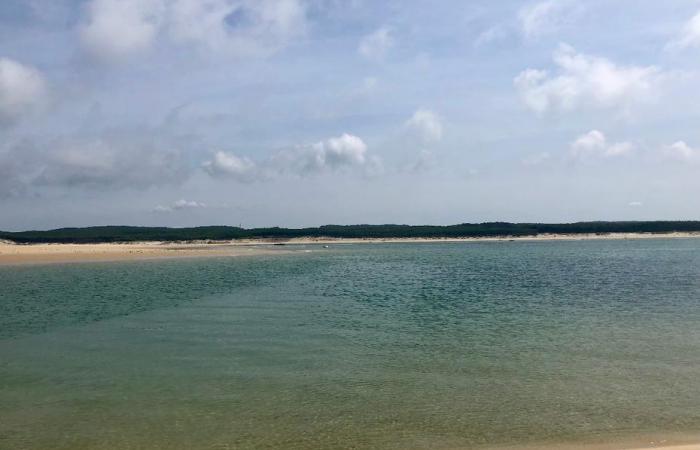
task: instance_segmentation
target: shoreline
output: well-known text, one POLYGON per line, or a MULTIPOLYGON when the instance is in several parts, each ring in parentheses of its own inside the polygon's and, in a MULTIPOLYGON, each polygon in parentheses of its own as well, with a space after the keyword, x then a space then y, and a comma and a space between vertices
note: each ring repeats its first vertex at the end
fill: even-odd
POLYGON ((694 432, 664 432, 660 431, 646 432, 641 431, 631 435, 626 433, 619 435, 593 437, 579 441, 544 442, 538 443, 534 442, 520 444, 516 443, 486 447, 482 450, 647 450, 651 449, 662 450, 700 450, 700 435, 694 432))
POLYGON ((198 244, 164 243, 145 243, 141 242, 118 244, 110 243, 88 244, 10 244, 0 241, 0 266, 16 266, 100 262, 151 261, 191 258, 236 257, 290 253, 288 250, 246 245, 198 244))
POLYGON ((671 233, 619 233, 597 234, 544 234, 532 236, 506 236, 451 238, 322 238, 260 239, 247 239, 231 241, 98 243, 77 244, 49 243, 23 244, 0 240, 0 266, 81 262, 99 262, 208 257, 231 257, 290 253, 294 250, 286 250, 278 246, 359 244, 428 243, 521 242, 656 239, 700 238, 700 232, 675 232, 671 233))
POLYGON ((435 237, 425 238, 342 238, 322 237, 316 238, 312 237, 294 238, 283 240, 264 240, 260 239, 234 241, 230 243, 242 245, 261 245, 280 244, 289 245, 330 244, 361 244, 384 243, 432 243, 487 242, 502 242, 521 241, 528 242, 551 241, 615 240, 663 239, 692 238, 700 238, 700 232, 670 232, 668 233, 607 233, 595 234, 591 233, 571 234, 543 234, 527 236, 494 236, 450 238, 435 237))
POLYGON ((511 446, 503 447, 488 448, 485 450, 647 450, 651 449, 662 450, 700 450, 700 444, 667 444, 665 440, 658 442, 650 442, 647 444, 640 444, 626 445, 622 443, 596 444, 590 444, 580 443, 582 444, 542 445, 511 446))

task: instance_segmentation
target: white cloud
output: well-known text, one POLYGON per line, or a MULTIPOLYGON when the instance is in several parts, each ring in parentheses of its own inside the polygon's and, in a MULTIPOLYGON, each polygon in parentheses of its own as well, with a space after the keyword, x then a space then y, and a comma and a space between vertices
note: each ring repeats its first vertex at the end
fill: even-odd
POLYGON ((165 4, 163 0, 92 0, 86 7, 86 19, 79 29, 81 41, 86 51, 92 56, 99 60, 106 62, 120 62, 136 54, 143 53, 150 49, 155 39, 163 18, 165 10, 165 4))
POLYGON ((212 160, 203 163, 203 169, 212 176, 226 177, 241 181, 250 181, 270 179, 287 174, 303 176, 354 168, 363 169, 366 175, 376 175, 381 172, 381 161, 376 156, 368 155, 367 145, 361 138, 347 133, 340 136, 327 139, 311 145, 301 146, 293 149, 278 151, 264 161, 257 163, 248 158, 237 156, 231 153, 217 151, 212 160))
POLYGON ((176 45, 190 45, 200 49, 220 51, 239 56, 264 55, 275 51, 285 46, 294 38, 304 34, 306 30, 306 10, 301 0, 91 0, 86 9, 86 17, 79 29, 83 47, 94 57, 105 62, 123 62, 133 56, 147 52, 161 39, 176 45))
POLYGON ((643 202, 639 201, 633 201, 628 203, 628 206, 638 208, 643 206, 643 202))
POLYGON ((171 38, 176 42, 188 43, 216 50, 228 51, 240 55, 254 55, 270 53, 288 44, 290 40, 306 33, 306 10, 301 0, 212 0, 205 2, 198 0, 174 0, 169 10, 168 27, 171 38))
POLYGON ((384 59, 389 50, 393 47, 395 42, 390 29, 386 27, 382 27, 362 39, 359 45, 358 50, 359 54, 368 59, 376 61, 380 61, 384 59))
POLYGON ((700 149, 694 148, 683 141, 679 141, 667 146, 662 149, 664 156, 670 159, 683 162, 696 163, 700 162, 700 149))
POLYGON ((311 151, 307 155, 307 160, 306 167, 312 171, 319 171, 327 168, 336 169, 347 166, 362 166, 366 161, 367 146, 361 138, 346 133, 339 137, 331 138, 313 145, 311 151))
POLYGON ((633 152, 635 147, 632 143, 628 142, 610 143, 602 132, 596 130, 592 130, 576 139, 571 145, 571 155, 575 158, 583 160, 600 157, 607 158, 617 157, 629 155, 633 152))
POLYGON ((567 0, 546 0, 526 6, 520 9, 518 15, 518 19, 522 34, 526 37, 532 39, 557 30, 572 17, 576 14, 577 10, 572 8, 572 3, 567 0))
POLYGON ((233 178, 242 181, 251 181, 255 178, 257 169, 255 163, 247 157, 239 157, 230 153, 220 151, 215 153, 214 158, 210 161, 205 162, 203 165, 204 169, 211 175, 216 176, 223 176, 233 178))
POLYGON ((190 209, 195 209, 206 208, 206 204, 200 202, 194 201, 190 201, 183 199, 174 202, 170 205, 165 206, 163 205, 158 205, 153 208, 153 212, 166 213, 183 210, 190 209))
POLYGON ((0 58, 0 125, 13 123, 23 115, 37 109, 45 102, 47 93, 46 83, 40 72, 35 69, 6 58, 0 58))
POLYGON ((424 143, 428 143, 440 141, 443 135, 443 129, 442 122, 439 116, 431 110, 425 109, 418 109, 413 115, 405 124, 409 130, 417 134, 424 143))
POLYGON ((685 23, 679 34, 677 39, 671 42, 667 47, 667 49, 683 49, 691 47, 700 47, 700 11, 686 23, 685 23))
POLYGON ((524 102, 529 108, 538 113, 542 113, 552 110, 568 111, 580 108, 620 108, 627 111, 634 104, 650 100, 657 92, 662 78, 660 69, 653 66, 642 67, 618 65, 605 58, 578 53, 570 46, 562 44, 554 54, 554 62, 558 69, 557 75, 550 75, 547 71, 532 69, 528 69, 522 72, 515 78, 514 83, 524 102))

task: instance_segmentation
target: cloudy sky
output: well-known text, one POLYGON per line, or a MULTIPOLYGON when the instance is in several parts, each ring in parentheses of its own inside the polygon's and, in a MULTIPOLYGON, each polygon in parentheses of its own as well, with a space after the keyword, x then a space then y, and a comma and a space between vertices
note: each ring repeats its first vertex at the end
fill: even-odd
POLYGON ((700 219, 700 0, 547 0, 543 1, 441 0, 1 0, 0 5, 0 230, 112 224, 173 225, 309 226, 330 223, 451 223, 492 221, 552 221, 643 219, 700 219))

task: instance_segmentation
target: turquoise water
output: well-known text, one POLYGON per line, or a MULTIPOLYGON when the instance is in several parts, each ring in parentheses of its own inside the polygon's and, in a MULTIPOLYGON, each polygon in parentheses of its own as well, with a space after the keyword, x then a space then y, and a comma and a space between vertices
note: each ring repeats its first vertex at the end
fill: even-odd
POLYGON ((698 434, 700 425, 700 240, 660 240, 615 241, 354 245, 268 256, 0 268, 0 449, 361 449, 476 448, 526 444, 600 442, 631 437, 698 434))

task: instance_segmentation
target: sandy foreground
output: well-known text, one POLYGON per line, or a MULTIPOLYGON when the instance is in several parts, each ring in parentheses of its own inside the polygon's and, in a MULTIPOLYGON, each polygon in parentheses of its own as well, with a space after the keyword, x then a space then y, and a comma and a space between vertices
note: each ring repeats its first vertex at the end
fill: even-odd
POLYGON ((78 262, 123 261, 189 257, 228 257, 252 255, 290 253, 294 247, 277 247, 281 244, 286 246, 307 245, 403 243, 460 242, 553 241, 558 240, 609 240, 669 238, 691 238, 700 237, 700 233, 677 233, 660 234, 646 233, 580 234, 573 235, 559 234, 548 234, 524 237, 451 238, 359 238, 355 239, 339 238, 297 238, 286 240, 243 240, 219 242, 172 243, 154 242, 79 244, 17 244, 0 240, 0 265, 34 264, 78 262))

